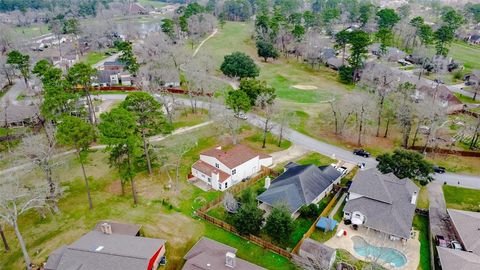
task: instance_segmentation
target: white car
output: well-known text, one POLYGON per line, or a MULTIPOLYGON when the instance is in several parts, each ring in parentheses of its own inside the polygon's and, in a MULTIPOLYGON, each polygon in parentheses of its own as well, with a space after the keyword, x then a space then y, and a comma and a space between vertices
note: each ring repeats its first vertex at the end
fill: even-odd
POLYGON ((463 249, 460 243, 459 242, 454 240, 454 241, 451 242, 451 248, 454 249, 459 250, 463 250, 463 249))
POLYGON ((343 167, 336 168, 338 172, 340 172, 342 177, 346 175, 348 173, 348 169, 347 168, 342 166, 343 167))
POLYGON ((246 114, 242 112, 238 112, 240 113, 233 115, 236 117, 243 120, 247 120, 248 118, 246 114))

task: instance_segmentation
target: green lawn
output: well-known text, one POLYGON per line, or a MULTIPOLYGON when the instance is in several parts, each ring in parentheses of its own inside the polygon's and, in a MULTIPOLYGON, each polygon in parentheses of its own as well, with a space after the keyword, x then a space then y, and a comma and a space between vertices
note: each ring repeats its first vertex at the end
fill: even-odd
POLYGON ((296 161, 295 162, 302 165, 313 164, 317 166, 328 165, 333 164, 331 163, 336 163, 336 160, 316 152, 311 152, 302 158, 296 161))
POLYGON ((109 50, 101 51, 93 51, 88 53, 82 57, 81 61, 90 66, 99 62, 105 59, 111 55, 112 54, 116 52, 116 49, 107 49, 109 50))
POLYGON ((149 6, 153 6, 155 8, 160 8, 165 6, 169 4, 167 3, 162 1, 152 0, 138 0, 138 1, 141 5, 145 7, 149 6))
MULTIPOLYGON (((461 102, 466 103, 472 103, 476 104, 480 103, 480 99, 472 100, 474 99, 472 98, 459 93, 454 93, 454 94, 461 102)), ((480 94, 479 97, 480 98, 480 94)))
POLYGON ((174 129, 178 129, 183 127, 194 126, 202 123, 208 121, 209 117, 208 112, 207 110, 198 110, 197 114, 192 114, 190 111, 186 111, 182 112, 178 118, 174 121, 173 125, 174 129))
POLYGON ((37 24, 33 25, 24 27, 16 27, 15 26, 14 31, 20 35, 22 35, 26 38, 32 38, 40 36, 46 34, 50 32, 47 25, 45 24, 37 24))
POLYGON ((429 208, 429 204, 428 189, 426 186, 419 186, 420 189, 417 202, 417 206, 418 208, 427 209, 429 208))
POLYGON ((461 41, 457 41, 452 44, 450 49, 449 56, 453 57, 453 59, 460 62, 464 64, 465 69, 469 70, 476 69, 480 69, 480 48, 479 46, 467 44, 466 42, 461 41))
POLYGON ((417 215, 414 216, 413 225, 414 229, 419 231, 420 235, 419 234, 420 248, 420 263, 418 267, 419 270, 427 270, 431 269, 430 264, 431 260, 429 236, 429 224, 428 217, 417 215))
POLYGON ((337 73, 324 67, 317 70, 312 68, 306 64, 300 63, 294 58, 283 58, 268 62, 263 62, 263 60, 257 57, 255 45, 251 38, 253 33, 253 23, 249 22, 227 22, 223 28, 213 37, 206 42, 197 55, 206 54, 212 59, 217 67, 220 67, 225 55, 229 54, 235 51, 241 51, 251 56, 261 68, 259 79, 265 80, 270 85, 276 89, 276 93, 280 99, 287 101, 299 103, 316 103, 329 101, 334 97, 346 92, 347 87, 337 81, 337 73), (317 87, 311 90, 304 90, 292 87, 295 85, 305 85, 317 87))
POLYGON ((480 211, 480 190, 475 189, 471 189, 446 185, 443 185, 443 190, 446 203, 448 208, 450 208, 468 211, 480 211))

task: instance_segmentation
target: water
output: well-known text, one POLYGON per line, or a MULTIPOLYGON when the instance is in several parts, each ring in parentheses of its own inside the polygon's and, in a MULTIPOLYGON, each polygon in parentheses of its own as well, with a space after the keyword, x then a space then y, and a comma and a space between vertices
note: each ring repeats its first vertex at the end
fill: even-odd
POLYGON ((358 236, 353 236, 352 239, 354 246, 354 250, 358 255, 369 258, 374 259, 372 260, 378 259, 392 266, 397 267, 402 267, 407 263, 407 259, 405 255, 401 252, 393 248, 379 247, 371 245, 365 241, 362 237, 358 236))

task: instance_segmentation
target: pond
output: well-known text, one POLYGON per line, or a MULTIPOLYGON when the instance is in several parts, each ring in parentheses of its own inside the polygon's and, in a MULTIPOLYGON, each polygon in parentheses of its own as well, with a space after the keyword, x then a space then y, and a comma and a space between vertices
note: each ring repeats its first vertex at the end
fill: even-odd
POLYGON ((407 259, 405 255, 401 252, 395 249, 391 248, 383 247, 379 247, 369 244, 366 240, 359 236, 354 236, 350 239, 352 239, 354 247, 354 251, 355 251, 357 255, 368 258, 372 260, 378 260, 382 261, 387 264, 394 267, 402 267, 407 263, 407 259))

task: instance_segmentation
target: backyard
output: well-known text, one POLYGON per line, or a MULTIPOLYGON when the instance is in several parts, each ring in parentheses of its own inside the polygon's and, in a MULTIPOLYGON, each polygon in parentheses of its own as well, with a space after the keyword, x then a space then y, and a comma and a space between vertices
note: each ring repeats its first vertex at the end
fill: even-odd
MULTIPOLYGON (((197 144, 183 157, 180 173, 180 181, 174 181, 172 188, 170 178, 175 176, 173 172, 157 166, 152 176, 141 172, 135 179, 140 200, 138 205, 133 207, 129 184, 126 188, 128 195, 121 196, 119 176, 115 169, 108 167, 108 155, 102 151, 92 151, 86 169, 90 179, 94 209, 89 212, 79 163, 71 156, 63 157, 64 162, 54 172, 64 191, 59 203, 60 214, 47 214, 46 219, 41 219, 37 213, 32 211, 20 218, 19 224, 34 262, 38 264, 43 263, 51 252, 62 245, 72 243, 82 235, 93 228, 98 220, 111 220, 141 224, 145 236, 162 238, 167 241, 167 269, 180 269, 182 262, 182 257, 201 236, 206 236, 239 249, 237 255, 254 263, 272 269, 293 269, 292 264, 285 258, 270 252, 221 229, 195 218, 194 213, 195 209, 219 196, 220 192, 205 192, 187 183, 185 179, 193 162, 198 159, 199 152, 218 143, 219 130, 208 126, 188 134, 169 137, 157 145, 157 155, 168 156, 179 143, 192 136, 198 138, 197 144)), ((11 227, 5 227, 5 234, 14 252, 0 254, 1 265, 7 269, 22 269, 22 257, 11 227)), ((25 176, 29 181, 43 179, 40 171, 34 171, 25 176)), ((255 144, 258 149, 260 144, 255 144)))
POLYGON ((460 210, 471 211, 480 211, 480 190, 475 189, 471 189, 447 185, 443 185, 443 191, 447 207, 447 208, 451 208, 460 210))
POLYGON ((413 226, 415 230, 419 231, 420 251, 420 262, 417 270, 430 270, 431 256, 430 252, 429 231, 429 221, 427 216, 414 215, 413 226))

